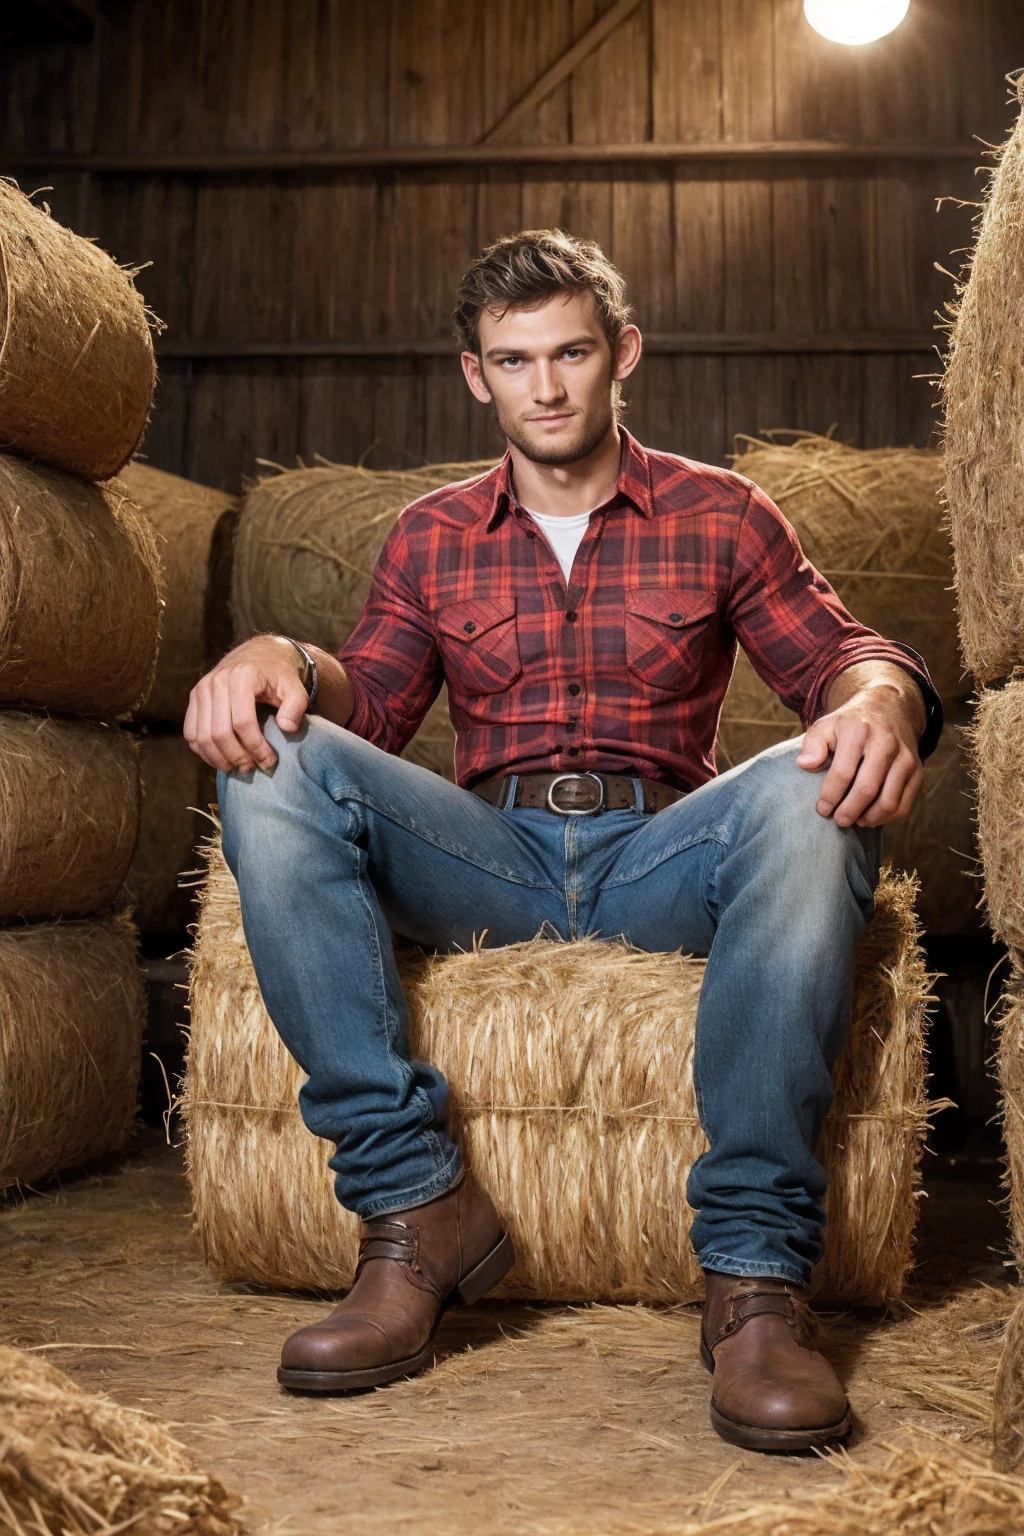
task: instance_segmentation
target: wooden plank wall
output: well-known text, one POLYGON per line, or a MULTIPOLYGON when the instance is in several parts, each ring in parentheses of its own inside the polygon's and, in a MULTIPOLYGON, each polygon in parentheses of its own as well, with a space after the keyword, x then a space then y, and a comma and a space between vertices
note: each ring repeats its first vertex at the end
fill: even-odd
POLYGON ((139 284, 167 326, 158 407, 146 446, 152 463, 213 484, 235 487, 262 456, 285 464, 314 454, 384 466, 478 456, 499 446, 487 412, 473 404, 445 344, 453 289, 463 265, 490 238, 518 227, 557 224, 600 240, 627 275, 642 328, 669 341, 645 360, 630 390, 629 424, 650 444, 725 463, 735 433, 786 426, 828 431, 864 445, 929 441, 934 425, 930 334, 952 284, 934 265, 955 266, 970 237, 971 210, 951 200, 976 198, 983 155, 922 156, 919 146, 1001 141, 1012 118, 1004 75, 1024 63, 1024 8, 1015 0, 916 0, 898 32, 863 50, 828 45, 807 27, 799 0, 645 0, 512 134, 517 145, 736 144, 801 140, 908 144, 906 156, 800 159, 724 153, 718 160, 572 162, 266 169, 267 153, 476 144, 612 0, 102 0, 94 42, 8 49, 0 64, 0 165, 28 188, 49 184, 55 214, 129 263, 151 262, 139 284), (377 345, 385 356, 326 356, 330 343, 377 345), (292 349, 287 356, 238 356, 242 343, 292 349), (438 356, 399 355, 427 342, 438 356), (698 353, 671 338, 704 337, 698 353), (229 159, 244 152, 258 160, 246 170, 229 159), (180 157, 173 171, 150 163, 180 157))

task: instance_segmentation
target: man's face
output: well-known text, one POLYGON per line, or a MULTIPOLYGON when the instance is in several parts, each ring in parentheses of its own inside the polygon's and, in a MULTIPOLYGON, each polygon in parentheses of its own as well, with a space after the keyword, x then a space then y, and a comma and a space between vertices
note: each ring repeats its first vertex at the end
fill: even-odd
POLYGON ((502 434, 527 458, 539 464, 568 464, 587 457, 605 437, 614 424, 613 381, 631 371, 631 366, 620 371, 598 319, 591 293, 558 295, 531 309, 511 309, 499 318, 485 309, 479 317, 480 359, 471 353, 463 353, 463 366, 469 385, 478 399, 492 402, 502 434))

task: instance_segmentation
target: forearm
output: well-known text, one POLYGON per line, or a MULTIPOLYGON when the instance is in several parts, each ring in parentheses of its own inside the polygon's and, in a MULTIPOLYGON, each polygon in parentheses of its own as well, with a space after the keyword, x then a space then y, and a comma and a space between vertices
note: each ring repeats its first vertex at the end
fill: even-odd
POLYGON ((352 715, 355 701, 354 693, 343 666, 335 655, 316 646, 302 642, 316 662, 318 683, 315 712, 336 725, 345 726, 352 715))
POLYGON ((916 743, 924 732, 927 721, 927 711, 921 691, 913 677, 901 667, 882 660, 868 660, 856 664, 839 673, 829 689, 825 710, 832 712, 862 696, 867 700, 893 706, 905 720, 907 738, 916 743))

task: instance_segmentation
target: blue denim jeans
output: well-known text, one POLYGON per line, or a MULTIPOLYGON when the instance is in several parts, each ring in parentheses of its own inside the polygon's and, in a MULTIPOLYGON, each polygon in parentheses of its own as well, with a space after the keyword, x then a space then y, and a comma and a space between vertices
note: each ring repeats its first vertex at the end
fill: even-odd
POLYGON ((427 771, 384 752, 316 716, 286 738, 270 718, 264 728, 280 759, 274 771, 219 776, 225 856, 238 881, 245 933, 266 1006, 285 1043, 309 1077, 299 1097, 306 1126, 338 1147, 332 1161, 340 1203, 366 1218, 421 1203, 447 1188, 459 1173, 459 1150, 446 1130, 447 1085, 437 1069, 409 1058, 406 1007, 393 953, 392 932, 431 949, 467 948, 486 929, 486 944, 500 946, 534 937, 545 923, 564 938, 621 935, 645 951, 683 950, 708 959, 699 1008, 695 1068, 699 1110, 711 1147, 691 1171, 685 1196, 696 1212, 692 1241, 702 1266, 728 1274, 783 1277, 805 1285, 822 1250, 824 1174, 813 1153, 832 1092, 831 1070, 847 1030, 856 947, 872 910, 880 849, 879 833, 840 828, 814 811, 821 776, 795 767, 796 741, 771 749, 652 816, 629 809, 566 819, 543 810, 499 809, 427 771))

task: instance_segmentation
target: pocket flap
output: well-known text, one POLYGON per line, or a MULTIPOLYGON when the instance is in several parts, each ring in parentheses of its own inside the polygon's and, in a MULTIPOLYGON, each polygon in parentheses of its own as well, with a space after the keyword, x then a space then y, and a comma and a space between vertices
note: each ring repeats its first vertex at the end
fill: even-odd
POLYGON ((717 607, 718 599, 715 593, 693 593, 661 589, 633 589, 626 594, 626 609, 627 613, 658 623, 670 629, 681 629, 710 615, 717 607))
POLYGON ((473 641, 499 624, 514 617, 516 610, 516 599, 514 595, 495 599, 475 599, 447 605, 440 612, 437 619, 438 629, 443 633, 453 638, 467 643, 473 641))

